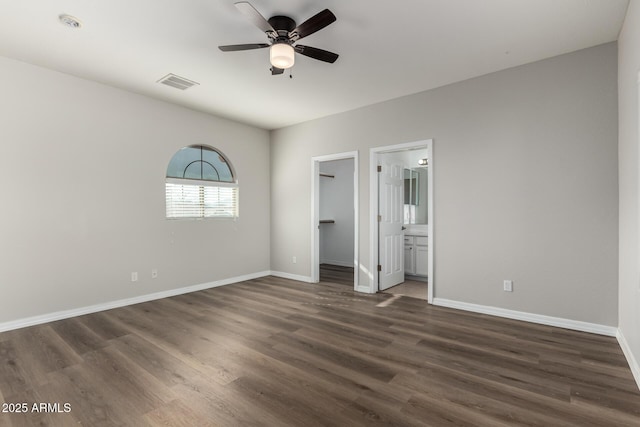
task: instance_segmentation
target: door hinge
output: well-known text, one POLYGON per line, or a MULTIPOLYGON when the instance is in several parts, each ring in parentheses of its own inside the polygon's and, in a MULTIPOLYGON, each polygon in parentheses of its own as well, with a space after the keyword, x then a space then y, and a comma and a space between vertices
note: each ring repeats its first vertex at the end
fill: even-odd
POLYGON ((382 266, 380 265, 377 266, 377 271, 380 272, 382 271, 382 266))
POLYGON ((378 222, 381 222, 382 221, 382 217, 383 216, 379 215, 377 217, 378 222))
POLYGON ((379 165, 377 167, 377 172, 381 172, 382 171, 382 167, 383 166, 379 165))

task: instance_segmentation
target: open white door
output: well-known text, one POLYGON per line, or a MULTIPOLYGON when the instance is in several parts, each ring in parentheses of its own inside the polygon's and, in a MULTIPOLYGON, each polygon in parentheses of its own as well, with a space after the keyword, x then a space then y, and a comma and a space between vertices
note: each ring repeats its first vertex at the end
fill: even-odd
MULTIPOLYGON (((378 209, 379 219, 379 290, 384 290, 401 283, 404 281, 404 240, 403 223, 404 167, 402 162, 390 161, 381 161, 382 165, 378 167, 379 191, 379 205, 378 209)), ((380 156, 381 160, 385 156, 380 156)))

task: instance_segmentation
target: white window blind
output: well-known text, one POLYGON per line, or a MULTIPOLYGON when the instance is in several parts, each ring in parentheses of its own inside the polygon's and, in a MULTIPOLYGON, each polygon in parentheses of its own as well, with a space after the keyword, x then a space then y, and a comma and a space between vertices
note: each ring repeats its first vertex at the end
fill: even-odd
POLYGON ((168 178, 166 182, 166 217, 170 219, 189 218, 238 218, 238 186, 234 183, 172 179, 168 178))

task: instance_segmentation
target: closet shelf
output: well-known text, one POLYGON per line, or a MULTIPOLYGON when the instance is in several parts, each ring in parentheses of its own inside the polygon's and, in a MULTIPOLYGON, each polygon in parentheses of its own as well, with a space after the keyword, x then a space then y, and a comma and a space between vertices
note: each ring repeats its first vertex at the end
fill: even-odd
POLYGON ((319 223, 322 224, 334 224, 335 222, 335 220, 327 219, 325 220, 320 220, 319 223))

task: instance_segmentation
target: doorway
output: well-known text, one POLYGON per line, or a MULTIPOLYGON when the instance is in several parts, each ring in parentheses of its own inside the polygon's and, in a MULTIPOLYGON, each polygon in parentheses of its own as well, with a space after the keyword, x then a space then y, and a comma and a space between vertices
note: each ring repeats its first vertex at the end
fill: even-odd
POLYGON ((378 292, 405 286, 406 290, 420 288, 422 282, 422 293, 426 287, 426 299, 432 304, 435 287, 434 273, 433 158, 433 140, 426 140, 371 149, 370 178, 370 218, 371 265, 377 267, 371 269, 371 292, 378 292))
POLYGON ((311 231, 311 278, 313 283, 320 282, 321 270, 324 278, 336 283, 353 283, 353 290, 358 290, 358 268, 359 264, 358 247, 358 151, 312 157, 312 208, 311 231))

